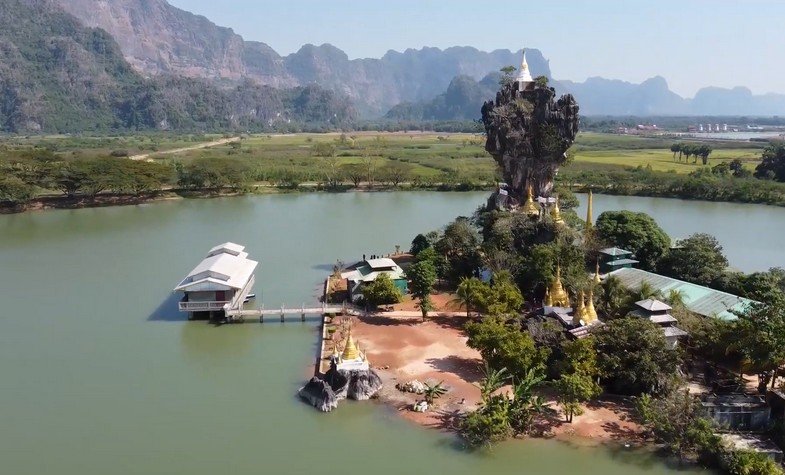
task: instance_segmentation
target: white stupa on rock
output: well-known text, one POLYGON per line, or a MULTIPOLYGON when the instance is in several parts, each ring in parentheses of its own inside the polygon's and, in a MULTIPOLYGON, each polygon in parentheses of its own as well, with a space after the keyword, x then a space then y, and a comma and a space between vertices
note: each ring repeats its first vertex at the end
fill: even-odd
POLYGON ((523 51, 523 56, 520 68, 519 69, 518 74, 515 80, 518 84, 518 90, 522 91, 526 89, 528 85, 532 84, 534 81, 531 75, 528 64, 526 60, 525 48, 523 51))

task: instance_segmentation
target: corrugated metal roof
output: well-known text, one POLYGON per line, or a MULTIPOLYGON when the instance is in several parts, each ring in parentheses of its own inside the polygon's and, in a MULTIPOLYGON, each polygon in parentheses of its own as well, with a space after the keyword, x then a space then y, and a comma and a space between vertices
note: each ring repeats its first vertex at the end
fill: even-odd
POLYGON ((600 250, 599 252, 606 255, 614 256, 618 256, 631 255, 632 253, 633 252, 629 251, 615 247, 611 247, 613 248, 605 248, 600 250))
POLYGON ((636 289, 640 287, 642 282, 646 282, 654 289, 666 295, 672 290, 680 292, 687 309, 698 314, 709 317, 717 317, 724 320, 734 320, 738 317, 735 312, 743 312, 753 301, 731 294, 706 287, 634 268, 623 268, 612 271, 608 274, 617 277, 621 282, 623 286, 629 289, 636 289))

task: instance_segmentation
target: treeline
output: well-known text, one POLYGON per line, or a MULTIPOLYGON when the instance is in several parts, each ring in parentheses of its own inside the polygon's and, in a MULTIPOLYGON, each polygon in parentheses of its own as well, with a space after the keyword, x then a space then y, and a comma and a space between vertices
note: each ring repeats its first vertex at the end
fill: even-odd
POLYGON ((734 169, 728 163, 722 163, 710 168, 702 168, 686 175, 666 172, 656 172, 646 167, 615 171, 596 170, 575 172, 565 169, 559 174, 558 181, 575 189, 592 189, 606 194, 630 196, 643 196, 746 203, 752 203, 785 206, 785 184, 770 180, 762 180, 749 177, 749 171, 742 168, 734 169))

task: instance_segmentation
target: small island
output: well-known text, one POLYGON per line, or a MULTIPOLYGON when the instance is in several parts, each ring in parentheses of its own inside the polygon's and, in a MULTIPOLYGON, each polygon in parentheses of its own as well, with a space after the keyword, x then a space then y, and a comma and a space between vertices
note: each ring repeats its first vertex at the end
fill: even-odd
POLYGON ((302 389, 309 394, 328 393, 353 378, 341 365, 372 373, 373 392, 356 396, 374 396, 419 424, 457 433, 468 447, 483 448, 511 437, 553 437, 575 441, 657 447, 678 459, 739 473, 756 466, 759 473, 780 473, 783 407, 785 402, 780 370, 785 361, 785 300, 782 296, 782 270, 746 275, 729 269, 721 247, 711 235, 697 234, 674 242, 649 215, 624 210, 603 212, 595 221, 590 191, 584 220, 577 216, 575 196, 552 182, 578 129, 578 106, 569 95, 558 99, 543 78, 531 79, 524 57, 518 76, 507 75, 495 100, 482 107, 488 151, 495 157, 506 180, 472 217, 459 217, 443 229, 416 235, 409 251, 369 256, 348 267, 339 262, 325 284, 325 300, 351 305, 352 313, 325 318, 321 357, 325 376, 343 374, 337 386, 317 377, 302 389))

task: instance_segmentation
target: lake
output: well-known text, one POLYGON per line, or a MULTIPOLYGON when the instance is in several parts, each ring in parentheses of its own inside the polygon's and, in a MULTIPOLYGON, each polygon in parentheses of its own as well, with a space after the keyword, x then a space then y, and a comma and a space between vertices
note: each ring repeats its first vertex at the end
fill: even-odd
MULTIPOLYGON (((414 234, 440 227, 459 215, 469 215, 486 199, 487 193, 395 193, 297 194, 164 202, 137 206, 52 211, 0 216, 0 375, 0 472, 17 475, 56 473, 60 475, 114 474, 319 473, 327 475, 363 471, 381 475, 405 473, 493 474, 559 474, 578 469, 585 475, 673 474, 673 469, 654 456, 624 449, 574 447, 562 442, 540 440, 504 443, 489 455, 469 454, 457 448, 454 437, 414 426, 375 402, 345 402, 335 413, 323 414, 300 402, 294 394, 311 372, 316 341, 316 322, 274 322, 215 327, 202 322, 183 322, 170 291, 214 244, 229 240, 245 244, 252 257, 260 261, 256 292, 268 307, 315 302, 321 281, 337 259, 349 261, 365 254, 393 252, 395 244, 407 248, 414 234)), ((702 229, 720 236, 734 266, 751 269, 783 264, 783 252, 766 239, 782 234, 785 209, 643 198, 596 196, 595 213, 616 206, 650 211, 674 237, 702 229)))

